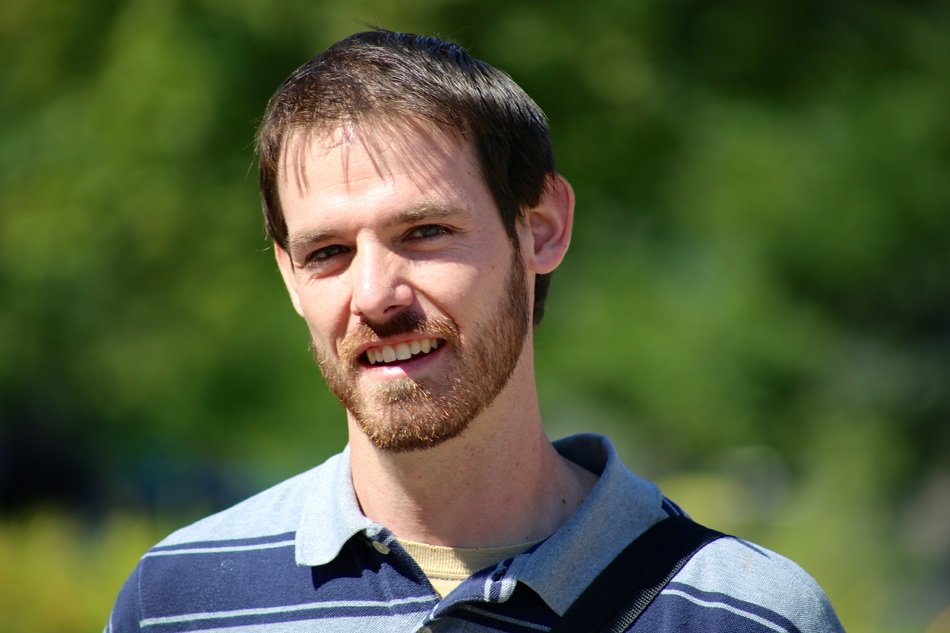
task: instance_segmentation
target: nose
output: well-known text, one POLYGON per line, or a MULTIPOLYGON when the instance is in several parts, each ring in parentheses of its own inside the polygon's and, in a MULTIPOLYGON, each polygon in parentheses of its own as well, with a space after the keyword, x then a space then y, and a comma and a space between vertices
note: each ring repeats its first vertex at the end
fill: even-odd
POLYGON ((411 305, 413 298, 412 289, 405 277, 406 263, 397 255, 381 245, 373 243, 365 243, 360 245, 350 267, 352 290, 350 310, 353 314, 372 322, 383 323, 411 305))

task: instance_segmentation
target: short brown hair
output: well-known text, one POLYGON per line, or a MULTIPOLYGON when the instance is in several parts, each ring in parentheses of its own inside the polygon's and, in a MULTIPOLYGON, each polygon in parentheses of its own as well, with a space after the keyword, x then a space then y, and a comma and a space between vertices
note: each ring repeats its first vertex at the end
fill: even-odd
MULTIPOLYGON (((457 44, 432 37, 376 30, 348 36, 293 72, 269 100, 258 134, 259 182, 268 236, 285 250, 288 246, 287 228, 279 200, 278 184, 279 163, 286 139, 295 131, 319 129, 364 122, 369 118, 397 120, 415 116, 471 141, 483 178, 497 206, 507 234, 518 248, 516 225, 524 216, 524 209, 536 206, 555 172, 555 167, 546 117, 540 108, 508 75, 475 58, 457 44)), ((550 278, 550 274, 536 276, 533 323, 541 321, 550 278)))

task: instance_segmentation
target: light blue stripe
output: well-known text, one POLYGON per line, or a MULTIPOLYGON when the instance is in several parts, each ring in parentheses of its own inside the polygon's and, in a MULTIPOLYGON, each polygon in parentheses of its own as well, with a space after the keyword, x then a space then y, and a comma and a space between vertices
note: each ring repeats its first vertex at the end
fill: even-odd
POLYGON ((745 618, 753 621, 771 630, 784 633, 788 630, 786 628, 759 616, 720 601, 704 600, 689 594, 685 592, 673 589, 675 590, 666 590, 662 592, 663 596, 673 595, 681 597, 693 603, 706 608, 722 609, 745 618))
POLYGON ((236 545, 217 547, 205 547, 185 549, 164 550, 152 551, 146 553, 142 558, 161 556, 173 556, 185 554, 200 554, 263 550, 284 547, 295 546, 295 540, 292 539, 284 541, 272 543, 249 545, 236 545))
POLYGON ((188 614, 173 616, 146 618, 140 622, 140 626, 144 627, 168 624, 190 622, 204 620, 233 618, 247 616, 279 614, 311 610, 319 611, 336 608, 357 607, 390 607, 408 604, 425 603, 431 602, 433 598, 428 596, 423 596, 387 601, 333 601, 274 607, 188 614))

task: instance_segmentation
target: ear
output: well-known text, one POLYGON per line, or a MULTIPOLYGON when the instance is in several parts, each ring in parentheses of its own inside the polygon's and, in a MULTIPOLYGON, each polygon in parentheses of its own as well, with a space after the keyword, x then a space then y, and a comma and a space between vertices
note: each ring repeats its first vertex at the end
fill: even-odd
POLYGON ((297 288, 297 284, 294 267, 290 256, 280 245, 275 242, 274 244, 275 256, 282 278, 290 296, 291 301, 296 312, 303 318, 303 312, 299 294, 297 288))
POLYGON ((572 186, 559 174, 553 174, 537 206, 527 209, 520 238, 522 242, 523 254, 528 269, 537 274, 546 274, 552 272, 563 260, 571 240, 575 200, 572 186))

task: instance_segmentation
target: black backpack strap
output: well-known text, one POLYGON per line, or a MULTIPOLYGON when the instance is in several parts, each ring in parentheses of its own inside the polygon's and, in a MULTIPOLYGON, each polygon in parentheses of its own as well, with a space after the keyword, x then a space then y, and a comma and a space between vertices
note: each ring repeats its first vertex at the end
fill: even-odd
POLYGON ((594 580, 569 608, 556 626, 552 629, 552 633, 602 632, 619 633, 627 630, 692 556, 705 545, 726 535, 681 516, 673 516, 660 521, 652 526, 627 546, 594 580))

